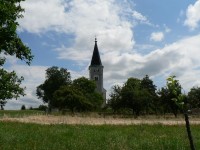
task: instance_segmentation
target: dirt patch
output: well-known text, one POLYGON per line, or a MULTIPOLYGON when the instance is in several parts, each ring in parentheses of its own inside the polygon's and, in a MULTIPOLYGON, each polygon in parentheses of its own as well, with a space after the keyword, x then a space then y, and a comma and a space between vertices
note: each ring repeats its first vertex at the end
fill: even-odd
MULTIPOLYGON (((0 121, 4 121, 19 122, 28 123, 47 124, 71 124, 94 125, 102 125, 106 124, 113 125, 130 125, 147 124, 151 125, 155 124, 172 125, 184 125, 185 123, 184 119, 183 118, 165 119, 160 118, 156 119, 141 118, 137 119, 131 118, 114 118, 110 117, 106 118, 96 117, 92 117, 68 116, 62 116, 44 115, 38 115, 34 116, 30 116, 19 118, 4 117, 0 119, 0 121)), ((191 124, 200 124, 200 118, 194 118, 196 119, 191 118, 190 121, 191 124)))

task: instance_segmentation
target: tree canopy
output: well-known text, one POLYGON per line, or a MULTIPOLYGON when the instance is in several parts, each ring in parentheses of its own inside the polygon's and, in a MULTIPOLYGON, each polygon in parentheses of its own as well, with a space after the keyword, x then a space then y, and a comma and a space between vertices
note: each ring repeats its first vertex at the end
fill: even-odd
POLYGON ((175 76, 170 76, 167 80, 166 87, 164 87, 159 91, 160 99, 164 107, 164 111, 167 112, 172 112, 175 116, 175 117, 177 116, 179 109, 180 111, 179 107, 177 103, 177 99, 174 98, 177 98, 182 94, 181 90, 181 86, 179 82, 175 78, 175 76))
POLYGON ((39 99, 40 97, 44 102, 49 104, 49 108, 57 108, 60 110, 66 109, 70 109, 73 113, 76 109, 78 111, 91 110, 95 110, 101 107, 102 103, 103 103, 103 99, 102 95, 101 95, 95 91, 96 86, 95 82, 88 79, 84 77, 81 77, 73 81, 71 80, 71 76, 67 69, 54 66, 49 68, 46 71, 46 78, 43 84, 39 85, 36 90, 36 93, 39 99))
POLYGON ((89 102, 90 103, 92 104, 92 108, 95 109, 96 109, 100 108, 103 103, 103 99, 102 95, 101 95, 95 91, 96 87, 96 83, 95 82, 84 77, 80 77, 80 78, 74 80, 73 83, 73 87, 78 90, 82 92, 85 97, 89 102))
POLYGON ((122 87, 118 86, 117 85, 112 88, 112 93, 111 91, 109 102, 108 102, 110 106, 114 111, 115 112, 120 109, 123 108, 127 108, 132 110, 132 112, 136 117, 142 112, 148 113, 152 106, 149 104, 152 104, 153 98, 156 98, 156 88, 152 80, 150 80, 148 76, 145 76, 142 80, 135 78, 130 78, 126 81, 122 87))
POLYGON ((25 61, 26 63, 30 64, 31 60, 33 59, 33 55, 31 54, 31 50, 25 45, 17 34, 16 30, 19 25, 17 21, 17 19, 21 18, 23 17, 22 12, 24 12, 24 9, 21 7, 20 2, 25 0, 0 0, 0 52, 5 54, 6 55, 10 55, 15 56, 20 59, 25 61))
POLYGON ((54 66, 49 68, 46 71, 46 79, 43 84, 39 85, 36 90, 36 94, 38 97, 39 98, 44 99, 42 100, 46 103, 49 103, 49 106, 54 105, 55 102, 54 101, 53 96, 54 92, 60 88, 62 86, 67 86, 71 84, 71 76, 67 69, 63 68, 59 68, 59 67, 54 66))
POLYGON ((188 93, 188 102, 190 106, 191 109, 196 108, 200 108, 200 87, 193 87, 193 89, 192 87, 188 93))
POLYGON ((20 2, 25 0, 0 0, 0 51, 1 55, 0 60, 0 89, 1 87, 0 94, 0 100, 1 110, 5 104, 7 99, 17 98, 21 96, 25 95, 24 90, 24 88, 20 87, 21 82, 23 81, 23 77, 18 77, 16 73, 14 71, 10 72, 9 72, 3 68, 4 62, 5 64, 6 58, 2 56, 4 55, 4 56, 8 55, 13 56, 21 60, 26 62, 29 66, 31 64, 30 63, 33 58, 30 48, 25 45, 20 38, 17 33, 17 28, 19 25, 17 21, 17 19, 21 18, 23 17, 22 13, 25 10, 21 7, 20 2))

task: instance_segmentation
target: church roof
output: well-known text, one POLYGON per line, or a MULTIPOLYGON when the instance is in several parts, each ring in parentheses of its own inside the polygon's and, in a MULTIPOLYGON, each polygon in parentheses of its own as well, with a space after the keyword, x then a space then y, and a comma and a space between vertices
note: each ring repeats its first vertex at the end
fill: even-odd
POLYGON ((98 65, 102 66, 102 65, 99 52, 97 44, 97 41, 95 37, 95 44, 93 53, 91 63, 90 65, 93 66, 97 66, 98 65))

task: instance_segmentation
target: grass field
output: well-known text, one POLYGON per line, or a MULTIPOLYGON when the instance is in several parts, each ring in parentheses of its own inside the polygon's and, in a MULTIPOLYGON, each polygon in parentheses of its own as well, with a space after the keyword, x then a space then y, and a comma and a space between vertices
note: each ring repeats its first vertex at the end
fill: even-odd
POLYGON ((0 118, 5 117, 12 117, 17 118, 27 116, 36 115, 40 115, 44 114, 44 111, 32 110, 0 110, 0 118))
MULTIPOLYGON (((180 126, 150 125, 103 125, 98 126, 82 125, 42 125, 26 123, 8 122, 0 122, 0 149, 3 150, 188 150, 189 146, 187 137, 184 126, 180 126)), ((193 125, 192 128, 196 149, 200 149, 200 125, 193 125)))
MULTIPOLYGON (((28 110, 26 111, 0 111, 0 119, 8 118, 11 121, 5 120, 0 120, 0 150, 189 150, 189 145, 184 124, 173 124, 163 125, 155 122, 155 120, 164 122, 179 121, 183 119, 182 117, 175 119, 172 117, 167 118, 147 116, 143 118, 136 119, 132 118, 104 118, 100 118, 92 116, 86 116, 82 117, 78 116, 65 116, 53 115, 49 116, 39 111, 28 110), (73 121, 80 119, 77 124, 71 125, 67 124, 70 120, 73 121), (102 121, 103 122, 108 121, 106 124, 94 125, 94 122, 98 122, 102 121), (151 121, 153 124, 140 124, 144 121, 151 121), (15 118, 18 122, 21 118, 23 122, 26 120, 27 123, 16 122, 15 118), (124 125, 129 121, 134 121, 129 125, 124 125), (87 125, 87 123, 92 121, 92 125, 87 125), (136 124, 131 124, 138 121, 143 121, 136 124), (119 121, 122 121, 122 125, 118 125, 119 121), (32 121, 38 121, 40 122, 30 123, 32 121), (114 121, 118 122, 113 126, 114 121), (62 122, 66 120, 66 124, 62 122), (46 121, 48 124, 44 125, 46 121), (61 120, 62 124, 59 124, 61 120)), ((200 124, 196 125, 192 125, 191 128, 196 149, 200 149, 200 124)), ((200 118, 192 118, 198 120, 200 118)))

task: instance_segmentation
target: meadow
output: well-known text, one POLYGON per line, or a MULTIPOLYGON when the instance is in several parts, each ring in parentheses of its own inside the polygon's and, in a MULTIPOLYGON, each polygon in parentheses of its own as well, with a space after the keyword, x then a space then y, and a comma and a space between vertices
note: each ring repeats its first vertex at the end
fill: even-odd
MULTIPOLYGON (((185 127, 184 125, 172 125, 152 124, 122 125, 113 125, 109 124, 99 125, 86 125, 76 124, 72 125, 66 124, 44 124, 26 123, 6 121, 0 121, 0 149, 3 150, 148 150, 188 150, 190 149, 185 127)), ((196 148, 196 149, 200 149, 200 125, 192 125, 191 127, 196 148)), ((33 115, 38 114, 38 112, 29 112, 28 115, 33 115)), ((13 117, 19 117, 19 114, 13 117)), ((22 112, 20 111, 21 115, 24 116, 22 112)), ((6 115, 9 115, 8 111, 6 115)))

